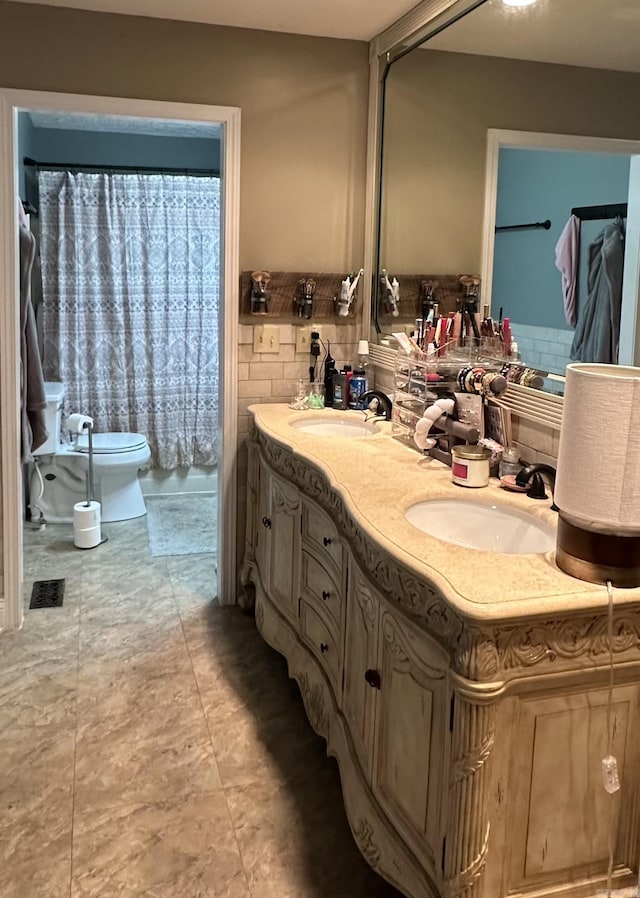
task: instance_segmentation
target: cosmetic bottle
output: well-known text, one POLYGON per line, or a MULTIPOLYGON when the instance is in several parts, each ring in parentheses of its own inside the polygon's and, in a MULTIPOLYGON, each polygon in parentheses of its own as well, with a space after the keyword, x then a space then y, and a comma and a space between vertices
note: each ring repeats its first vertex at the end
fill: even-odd
POLYGON ((512 341, 512 334, 510 324, 510 319, 506 317, 503 320, 502 328, 503 338, 504 351, 507 356, 511 355, 512 341))
POLYGON ((332 382, 332 402, 331 404, 334 409, 346 409, 348 406, 346 398, 347 392, 347 380, 345 372, 334 372, 332 382))
POLYGON ((349 385, 349 407, 352 409, 361 409, 360 397, 367 391, 367 382, 366 373, 363 368, 356 368, 353 373, 349 385))
POLYGON ((343 372, 346 377, 346 381, 344 401, 344 408, 349 408, 350 392, 350 382, 353 374, 353 370, 351 365, 344 365, 343 372))
MULTIPOLYGON (((358 369, 364 370, 366 375, 368 373, 369 361, 369 344, 367 340, 360 340, 358 343, 358 353, 357 364, 354 366, 358 369)), ((368 375, 367 377, 367 389, 368 387, 368 375)))

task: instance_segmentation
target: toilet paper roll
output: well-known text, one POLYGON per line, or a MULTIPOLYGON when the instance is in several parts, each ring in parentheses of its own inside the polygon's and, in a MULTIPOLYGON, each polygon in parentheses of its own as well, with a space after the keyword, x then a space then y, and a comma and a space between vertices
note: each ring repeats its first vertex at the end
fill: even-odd
POLYGON ((74 413, 67 418, 67 427, 70 432, 80 434, 88 427, 93 427, 93 420, 91 417, 77 413, 74 413))
POLYGON ((73 510, 74 536, 74 543, 77 548, 93 548, 101 543, 101 528, 100 523, 101 519, 100 512, 101 510, 100 503, 96 501, 88 503, 75 503, 73 510))

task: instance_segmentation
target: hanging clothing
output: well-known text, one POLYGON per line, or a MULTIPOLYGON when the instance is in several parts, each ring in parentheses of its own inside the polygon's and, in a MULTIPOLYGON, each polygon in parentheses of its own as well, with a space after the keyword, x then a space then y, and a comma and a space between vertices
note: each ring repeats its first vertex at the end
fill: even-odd
POLYGON ((580 222, 576 215, 572 215, 565 226, 556 246, 556 266, 562 274, 562 285, 565 317, 566 323, 575 328, 578 317, 577 291, 579 267, 580 222))
POLYGON ((220 179, 185 175, 39 172, 39 205, 43 290, 44 366, 47 379, 61 381, 65 387, 64 413, 81 412, 94 418, 96 431, 139 432, 147 437, 152 453, 152 466, 167 470, 194 465, 214 466, 218 459, 218 323, 220 248, 220 179))
POLYGON ((31 299, 31 277, 36 251, 36 240, 26 226, 19 225, 20 284, 21 363, 20 368, 21 404, 21 430, 22 462, 29 462, 32 458, 32 453, 45 443, 48 436, 45 423, 46 401, 43 372, 38 344, 35 317, 31 299))
POLYGON ((617 363, 618 359, 624 264, 624 229, 621 219, 607 225, 589 248, 588 263, 588 295, 579 316, 570 354, 571 359, 582 362, 605 363, 617 363))

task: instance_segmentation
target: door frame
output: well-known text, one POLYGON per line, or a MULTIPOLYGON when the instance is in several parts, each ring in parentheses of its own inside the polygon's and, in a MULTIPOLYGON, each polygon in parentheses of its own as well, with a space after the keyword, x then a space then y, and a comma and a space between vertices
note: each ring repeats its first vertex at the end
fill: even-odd
POLYGON ((487 148, 481 270, 483 302, 491 307, 494 259, 500 148, 506 148, 600 153, 628 155, 631 161, 631 175, 629 193, 629 212, 626 229, 627 235, 625 251, 625 276, 623 285, 622 316, 619 362, 626 365, 640 365, 640 266, 638 262, 640 251, 640 204, 631 191, 640 176, 640 166, 634 161, 640 154, 640 141, 624 139, 498 129, 489 129, 487 133, 487 148))
POLYGON ((221 604, 236 604, 237 442, 237 369, 239 320, 237 294, 239 274, 240 154, 240 108, 231 107, 2 88, 0 92, 0 424, 1 428, 0 477, 2 524, 2 584, 0 588, 0 629, 19 629, 23 620, 22 584, 23 502, 20 427, 20 348, 18 224, 16 199, 18 195, 18 112, 23 110, 122 116, 220 123, 223 127, 221 146, 221 190, 222 204, 220 336, 220 383, 219 444, 221 448, 218 484, 218 539, 217 594, 221 604))

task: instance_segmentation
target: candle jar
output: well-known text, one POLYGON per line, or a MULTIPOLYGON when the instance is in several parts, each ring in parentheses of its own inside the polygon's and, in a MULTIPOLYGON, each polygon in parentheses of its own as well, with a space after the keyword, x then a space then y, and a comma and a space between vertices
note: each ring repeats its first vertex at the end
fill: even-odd
POLYGON ((489 484, 491 451, 483 446, 471 445, 457 445, 451 447, 452 461, 452 481, 459 485, 472 488, 485 487, 489 484))

